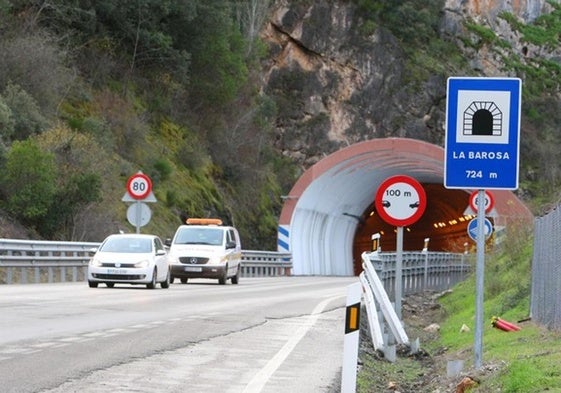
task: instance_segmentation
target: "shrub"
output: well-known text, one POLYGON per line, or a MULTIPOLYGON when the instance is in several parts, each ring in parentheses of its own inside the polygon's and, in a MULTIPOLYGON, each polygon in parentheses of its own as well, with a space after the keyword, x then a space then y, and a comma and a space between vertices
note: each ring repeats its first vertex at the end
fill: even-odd
POLYGON ((35 141, 31 140, 20 142, 15 142, 8 152, 2 178, 2 186, 7 198, 7 209, 18 218, 36 228, 48 212, 50 207, 54 202, 54 197, 56 193, 56 185, 57 171, 54 157, 51 153, 43 152, 35 141))
POLYGON ((40 133, 47 125, 47 120, 41 113, 40 109, 34 98, 30 95, 20 86, 16 84, 9 83, 4 92, 4 100, 6 104, 11 110, 14 122, 14 126, 13 139, 22 140, 27 138, 32 135, 40 133))

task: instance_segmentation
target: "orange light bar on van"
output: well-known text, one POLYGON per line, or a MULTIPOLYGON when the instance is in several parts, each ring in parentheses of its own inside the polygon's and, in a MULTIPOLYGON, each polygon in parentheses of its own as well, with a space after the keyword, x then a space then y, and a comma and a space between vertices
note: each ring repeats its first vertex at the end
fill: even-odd
POLYGON ((186 224, 191 225, 222 225, 222 221, 221 219, 211 218, 189 218, 186 220, 186 224))

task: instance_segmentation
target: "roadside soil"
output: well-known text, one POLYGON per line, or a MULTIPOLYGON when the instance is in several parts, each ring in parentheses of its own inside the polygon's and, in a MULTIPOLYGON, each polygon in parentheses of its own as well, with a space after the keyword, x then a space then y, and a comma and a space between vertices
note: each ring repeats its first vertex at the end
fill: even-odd
MULTIPOLYGON (((361 336, 359 354, 359 383, 357 387, 357 393, 461 393, 468 392, 471 387, 477 386, 478 382, 487 375, 499 371, 502 365, 485 365, 478 370, 470 369, 472 351, 468 350, 461 353, 449 353, 446 347, 438 347, 437 341, 439 336, 438 324, 445 319, 445 312, 438 302, 439 298, 447 293, 427 292, 406 296, 402 303, 402 315, 406 331, 410 341, 414 341, 418 336, 420 343, 420 350, 415 354, 411 354, 409 348, 397 348, 397 361, 391 363, 380 353, 374 350, 371 344, 367 319, 361 317, 361 336), (460 371, 449 376, 447 369, 449 360, 464 360, 464 365, 460 371)), ((473 334, 472 330, 464 334, 473 334)), ((362 315, 367 314, 364 309, 362 315)))

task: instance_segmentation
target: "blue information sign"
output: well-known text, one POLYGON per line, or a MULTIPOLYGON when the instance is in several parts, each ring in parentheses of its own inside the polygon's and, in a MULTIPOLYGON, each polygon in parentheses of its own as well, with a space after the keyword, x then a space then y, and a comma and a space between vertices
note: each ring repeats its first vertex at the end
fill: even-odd
POLYGON ((518 189, 520 120, 521 102, 521 80, 517 78, 466 78, 452 77, 448 79, 447 92, 445 155, 444 176, 444 184, 445 188, 480 189, 518 189))

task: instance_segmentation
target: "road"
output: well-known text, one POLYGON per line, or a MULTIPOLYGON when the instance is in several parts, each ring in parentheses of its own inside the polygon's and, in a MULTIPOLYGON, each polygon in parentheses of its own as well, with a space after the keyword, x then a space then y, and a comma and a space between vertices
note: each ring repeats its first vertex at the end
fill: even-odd
POLYGON ((146 290, 144 286, 117 285, 113 290, 103 286, 93 289, 82 283, 8 285, 0 286, 0 370, 1 391, 5 393, 20 393, 183 392, 222 392, 243 393, 310 392, 338 392, 337 379, 342 367, 345 303, 347 286, 357 281, 357 277, 279 277, 275 278, 242 278, 239 285, 217 285, 214 280, 190 280, 189 284, 172 284, 169 289, 146 290))

